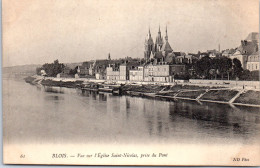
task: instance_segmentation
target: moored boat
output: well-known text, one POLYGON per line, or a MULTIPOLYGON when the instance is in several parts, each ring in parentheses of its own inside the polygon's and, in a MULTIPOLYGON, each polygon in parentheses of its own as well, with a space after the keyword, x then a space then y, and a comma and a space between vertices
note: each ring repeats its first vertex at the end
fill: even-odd
POLYGON ((112 93, 113 89, 113 86, 111 85, 101 85, 98 90, 100 91, 98 92, 105 92, 112 93))
POLYGON ((85 83, 81 85, 81 90, 98 91, 99 87, 99 85, 95 83, 85 83))

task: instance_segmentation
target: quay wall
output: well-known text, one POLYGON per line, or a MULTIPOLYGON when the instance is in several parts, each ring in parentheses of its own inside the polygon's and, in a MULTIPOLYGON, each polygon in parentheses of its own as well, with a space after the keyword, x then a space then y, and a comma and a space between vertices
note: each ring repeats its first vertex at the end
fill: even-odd
POLYGON ((218 85, 229 87, 235 88, 248 89, 260 89, 260 81, 243 81, 227 80, 210 80, 194 79, 190 79, 189 82, 191 84, 201 84, 205 86, 218 85))
MULTIPOLYGON (((118 84, 122 83, 126 83, 131 84, 124 89, 127 91, 134 92, 131 94, 135 95, 138 93, 139 96, 146 97, 156 97, 160 98, 160 97, 164 98, 165 96, 171 99, 182 99, 197 100, 213 102, 226 103, 232 104, 233 102, 239 105, 252 106, 260 107, 260 103, 259 99, 260 93, 260 89, 253 89, 243 88, 245 89, 227 87, 225 88, 214 88, 210 89, 203 88, 203 86, 210 86, 210 88, 215 84, 215 85, 219 86, 228 84, 223 82, 225 81, 210 81, 201 80, 197 81, 193 81, 189 82, 185 81, 184 80, 183 85, 190 85, 191 87, 185 87, 184 90, 179 90, 182 89, 178 86, 174 87, 175 83, 160 83, 159 89, 158 91, 158 86, 133 86, 139 84, 149 84, 146 82, 142 82, 132 83, 129 81, 112 81, 118 84), (171 84, 174 86, 170 88, 170 91, 162 92, 162 85, 168 85, 171 84), (194 88, 195 85, 202 87, 202 88, 198 90, 197 86, 194 88), (175 90, 177 94, 172 95, 175 90), (209 93, 208 94, 205 98, 205 93, 209 93), (203 93, 200 91, 206 91, 203 93), (181 94, 185 92, 185 95, 181 94), (235 94, 234 96, 234 92, 238 92, 235 94), (193 94, 197 91, 198 93, 193 94), (159 94, 156 96, 157 92, 159 94), (236 102, 237 98, 239 100, 236 102)), ((76 88, 85 82, 94 82, 98 83, 101 82, 105 82, 109 83, 110 81, 91 79, 83 78, 74 79, 76 78, 54 78, 35 76, 32 76, 25 78, 25 82, 33 84, 40 84, 50 86, 56 86, 63 87, 76 88)), ((234 84, 239 85, 249 85, 251 86, 259 84, 259 82, 253 81, 251 84, 251 81, 242 81, 234 84)), ((228 85, 234 85, 233 81, 227 81, 230 82, 228 85)), ((148 82, 151 84, 156 84, 154 83, 148 82)))
MULTIPOLYGON (((245 81, 225 80, 206 80, 200 79, 180 80, 175 80, 172 82, 159 82, 135 81, 128 81, 118 80, 120 81, 112 80, 106 80, 87 78, 60 78, 48 77, 44 77, 44 79, 49 79, 54 81, 73 82, 77 81, 90 82, 106 82, 110 83, 127 84, 150 84, 169 85, 173 85, 177 84, 186 85, 205 86, 212 87, 222 87, 238 89, 258 90, 260 90, 260 81, 245 81)), ((35 78, 39 78, 43 79, 43 77, 39 76, 34 76, 35 78)))

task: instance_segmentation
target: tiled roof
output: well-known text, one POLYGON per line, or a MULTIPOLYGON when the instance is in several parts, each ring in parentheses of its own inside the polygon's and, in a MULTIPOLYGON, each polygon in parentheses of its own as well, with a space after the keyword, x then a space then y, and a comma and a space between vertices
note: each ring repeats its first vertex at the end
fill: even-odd
POLYGON ((237 50, 241 52, 242 54, 246 55, 250 55, 256 51, 257 49, 257 44, 251 41, 241 41, 241 45, 239 46, 237 50))
POLYGON ((168 52, 172 52, 173 51, 168 41, 166 41, 163 45, 161 50, 164 51, 168 52))
POLYGON ((259 41, 259 33, 257 32, 251 32, 247 37, 245 40, 251 41, 256 40, 254 41, 259 41))
POLYGON ((176 57, 178 56, 182 56, 186 54, 182 52, 173 52, 176 57))
POLYGON ((154 58, 163 58, 163 55, 161 50, 160 52, 156 52, 154 58))
POLYGON ((249 56, 252 56, 259 55, 259 51, 257 51, 253 53, 249 56))

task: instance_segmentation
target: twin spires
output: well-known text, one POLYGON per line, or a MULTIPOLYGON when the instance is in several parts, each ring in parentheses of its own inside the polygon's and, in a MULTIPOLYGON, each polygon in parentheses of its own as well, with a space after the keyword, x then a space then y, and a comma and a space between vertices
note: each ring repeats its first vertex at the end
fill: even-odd
MULTIPOLYGON (((159 47, 160 49, 164 43, 164 41, 162 37, 160 29, 160 24, 159 26, 158 35, 157 35, 155 43, 156 46, 154 47, 158 47, 157 48, 159 47)), ((145 40, 145 43, 149 44, 153 44, 153 41, 150 30, 150 26, 149 29, 147 37, 145 40)), ((166 32, 165 41, 169 41, 168 40, 167 25, 166 27, 166 32)))
POLYGON ((158 33, 155 40, 155 44, 153 41, 151 34, 150 27, 149 28, 148 35, 147 33, 147 38, 145 38, 145 49, 144 54, 145 60, 149 60, 150 58, 161 57, 162 54, 163 58, 165 56, 172 52, 174 52, 173 51, 168 41, 168 36, 167 27, 166 25, 165 34, 165 42, 161 33, 160 26, 159 24, 159 26, 158 33))

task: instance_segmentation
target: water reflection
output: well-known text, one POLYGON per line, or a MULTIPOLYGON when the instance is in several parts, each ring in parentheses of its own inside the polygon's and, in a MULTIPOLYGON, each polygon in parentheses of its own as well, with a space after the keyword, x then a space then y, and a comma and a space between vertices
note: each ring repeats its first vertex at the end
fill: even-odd
POLYGON ((103 93, 99 93, 99 100, 102 101, 107 101, 107 95, 103 93))
POLYGON ((90 95, 90 91, 86 91, 82 90, 82 96, 84 96, 89 97, 90 95))
POLYGON ((186 103, 184 101, 181 103, 170 103, 170 118, 174 123, 175 116, 179 116, 193 120, 197 121, 197 126, 198 126, 209 134, 211 134, 210 130, 215 130, 211 133, 217 134, 215 133, 224 134, 229 134, 233 131, 233 134, 243 134, 246 138, 246 134, 250 133, 253 130, 259 130, 259 126, 256 128, 256 121, 259 117, 259 113, 256 115, 250 111, 258 112, 260 108, 243 108, 243 110, 236 108, 232 108, 231 106, 223 104, 218 104, 206 103, 202 106, 194 102, 190 102, 186 103))
POLYGON ((32 142, 30 141, 63 142, 95 142, 99 141, 106 142, 128 142, 143 143, 157 141, 161 142, 202 143, 235 143, 249 143, 256 141, 258 133, 260 132, 260 117, 259 108, 237 106, 233 107, 225 104, 220 104, 181 100, 167 101, 124 96, 113 96, 112 94, 87 91, 82 92, 81 90, 77 89, 46 87, 39 88, 22 82, 12 81, 4 81, 5 88, 10 85, 10 88, 19 88, 18 90, 8 89, 4 89, 4 97, 8 97, 8 99, 3 99, 4 109, 4 139, 10 142, 17 141, 32 142))
POLYGON ((45 93, 46 92, 53 93, 57 93, 64 94, 64 91, 62 87, 54 87, 44 86, 45 93))
POLYGON ((58 102, 65 99, 64 98, 64 97, 57 95, 49 95, 44 97, 46 98, 44 99, 48 100, 58 102))

